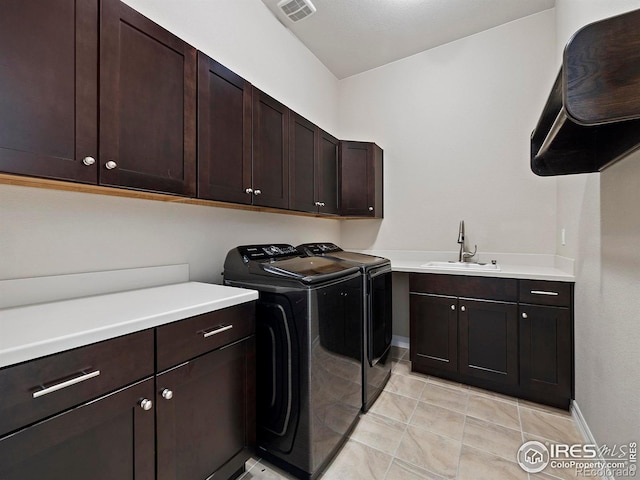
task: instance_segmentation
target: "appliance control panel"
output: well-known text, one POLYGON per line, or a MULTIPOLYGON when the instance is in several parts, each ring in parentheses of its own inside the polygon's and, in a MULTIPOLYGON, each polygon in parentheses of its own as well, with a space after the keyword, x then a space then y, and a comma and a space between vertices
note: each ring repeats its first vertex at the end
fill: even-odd
POLYGON ((261 261, 301 255, 300 254, 297 249, 291 245, 285 244, 267 244, 263 245, 255 245, 239 246, 238 249, 245 263, 251 261, 261 261))
POLYGON ((315 255, 318 255, 326 253, 337 252, 342 251, 342 249, 336 245, 332 243, 312 243, 308 244, 305 244, 301 247, 315 255))

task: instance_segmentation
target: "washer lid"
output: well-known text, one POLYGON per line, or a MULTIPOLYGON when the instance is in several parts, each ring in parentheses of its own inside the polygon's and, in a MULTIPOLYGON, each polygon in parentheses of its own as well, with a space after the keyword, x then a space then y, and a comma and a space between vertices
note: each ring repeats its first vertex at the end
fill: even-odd
POLYGON ((260 262, 260 267, 266 272, 275 275, 293 278, 308 283, 317 283, 358 272, 358 268, 348 264, 334 261, 328 258, 320 257, 293 257, 269 262, 260 262))
POLYGON ((340 251, 338 252, 332 252, 326 255, 331 258, 335 258, 359 264, 367 266, 372 265, 376 265, 380 264, 389 263, 389 260, 387 258, 381 257, 365 254, 353 252, 345 251, 340 251))

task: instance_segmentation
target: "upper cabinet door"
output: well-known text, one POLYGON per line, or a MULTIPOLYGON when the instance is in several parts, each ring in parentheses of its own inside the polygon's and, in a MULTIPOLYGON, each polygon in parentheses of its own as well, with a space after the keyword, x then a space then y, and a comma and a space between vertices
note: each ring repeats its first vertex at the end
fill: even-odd
POLYGON ((183 41, 118 0, 102 0, 100 32, 100 184, 119 186, 191 196, 195 196, 196 86, 196 50, 183 41))
POLYGON ((318 127, 295 112, 291 112, 289 146, 290 144, 290 177, 291 181, 290 190, 290 209, 314 213, 318 212, 318 197, 316 192, 315 171, 318 155, 317 145, 318 141, 318 127))
POLYGON ((253 183, 254 205, 278 208, 289 208, 289 158, 288 153, 289 109, 263 92, 254 87, 253 94, 253 183))
POLYGON ((97 182, 97 164, 92 162, 97 156, 98 0, 75 1, 71 0, 56 0, 55 7, 48 0, 2 0, 0 7, 0 139, 0 171, 28 175, 93 183, 97 182))
POLYGON ((251 84, 233 72, 202 53, 198 52, 198 198, 248 204, 252 204, 252 193, 246 191, 251 188, 251 127, 252 103, 251 84))
POLYGON ((342 141, 340 150, 341 211, 343 216, 359 216, 379 218, 383 217, 382 174, 382 149, 373 143, 364 142, 342 141))
POLYGON ((316 165, 316 183, 317 199, 321 204, 319 210, 320 213, 335 215, 339 214, 340 209, 339 200, 339 182, 338 178, 339 174, 339 140, 322 130, 320 130, 319 139, 319 148, 318 161, 316 165))

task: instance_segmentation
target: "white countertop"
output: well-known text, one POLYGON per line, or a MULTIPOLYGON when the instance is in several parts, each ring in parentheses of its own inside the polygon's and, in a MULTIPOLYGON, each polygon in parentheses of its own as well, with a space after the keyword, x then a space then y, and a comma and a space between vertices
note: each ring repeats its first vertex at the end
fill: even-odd
POLYGON ((534 254, 513 254, 483 253, 480 261, 486 263, 496 260, 499 270, 467 270, 446 268, 426 267, 422 265, 432 261, 446 261, 453 260, 457 256, 456 252, 411 251, 391 250, 359 250, 363 253, 382 256, 391 260, 392 270, 396 272, 425 273, 490 277, 575 282, 575 277, 573 273, 573 260, 552 255, 534 254))
POLYGON ((218 285, 194 282, 181 283, 141 289, 5 309, 0 309, 0 367, 6 366, 112 338, 209 312, 222 309, 258 299, 258 291, 218 285))

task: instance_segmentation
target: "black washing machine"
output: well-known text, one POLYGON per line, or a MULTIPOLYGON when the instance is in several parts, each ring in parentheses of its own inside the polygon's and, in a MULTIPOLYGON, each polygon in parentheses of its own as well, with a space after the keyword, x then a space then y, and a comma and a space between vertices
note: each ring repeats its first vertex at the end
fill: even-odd
POLYGON ((390 351, 392 336, 392 274, 390 260, 382 257, 346 251, 332 243, 307 243, 296 248, 307 255, 339 261, 347 265, 357 266, 361 270, 362 280, 362 301, 363 305, 362 332, 363 349, 364 355, 362 376, 363 374, 362 410, 367 411, 371 406, 384 388, 391 374, 391 362, 390 351))
POLYGON ((259 290, 259 299, 256 306, 257 420, 257 446, 259 455, 302 479, 315 479, 335 455, 357 422, 361 407, 362 331, 360 323, 362 312, 362 285, 360 269, 351 265, 326 258, 303 256, 290 244, 240 246, 228 252, 224 266, 224 284, 259 290))

